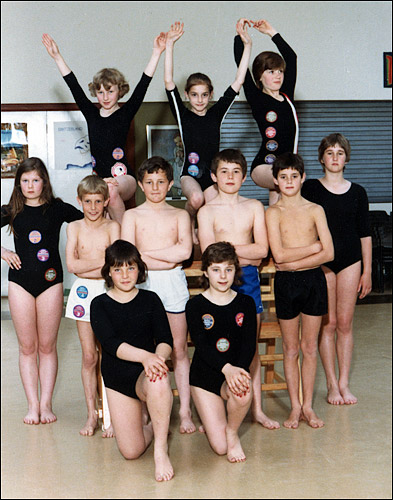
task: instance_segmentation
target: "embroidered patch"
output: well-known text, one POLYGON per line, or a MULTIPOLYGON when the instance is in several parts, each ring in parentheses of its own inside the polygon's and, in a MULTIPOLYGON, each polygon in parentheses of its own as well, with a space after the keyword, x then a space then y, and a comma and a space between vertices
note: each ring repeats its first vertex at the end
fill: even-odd
POLYGON ((227 352, 230 346, 229 340, 225 338, 221 338, 217 341, 216 346, 217 350, 220 352, 227 352))
POLYGON ((206 330, 210 330, 213 327, 214 323, 214 318, 210 314, 206 314, 202 316, 202 319, 204 326, 206 330))
POLYGON ((270 154, 266 156, 265 159, 266 164, 273 164, 273 163, 276 158, 276 156, 272 154, 270 154))
POLYGON ((269 140, 266 144, 266 149, 270 151, 276 151, 278 147, 278 143, 277 142, 273 140, 269 140))
POLYGON ((199 172, 199 168, 195 165, 190 165, 188 168, 188 172, 191 176, 196 177, 198 176, 199 172))
POLYGON ((269 138, 271 139, 275 137, 277 132, 276 133, 276 129, 273 127, 268 127, 265 131, 265 135, 269 138))
POLYGON ((244 317, 244 313, 238 313, 235 318, 235 319, 237 326, 241 327, 243 324, 244 317))
POLYGON ((191 164, 195 164, 199 162, 200 158, 198 154, 195 152, 191 152, 188 156, 188 160, 191 164))
POLYGON ((53 268, 49 268, 45 273, 45 279, 48 281, 54 281, 57 275, 56 270, 53 268))
POLYGON ((96 165, 96 161, 94 157, 95 156, 91 156, 92 163, 93 169, 96 165))
POLYGON ((119 160, 123 158, 124 156, 124 151, 120 148, 115 148, 112 153, 112 155, 115 160, 119 160))
POLYGON ((88 295, 88 289, 84 286, 79 286, 76 291, 77 294, 79 298, 85 299, 88 295))
POLYGON ((37 256, 38 260, 39 260, 43 262, 47 261, 49 258, 49 251, 46 249, 41 249, 37 252, 37 256))
POLYGON ((127 174, 127 170, 126 166, 122 163, 121 162, 117 162, 112 166, 111 171, 111 175, 114 177, 125 175, 127 174))
POLYGON ((40 242, 42 238, 42 236, 40 232, 36 230, 34 230, 29 233, 28 238, 31 243, 36 244, 40 242))
POLYGON ((76 305, 73 309, 73 314, 75 317, 80 318, 84 316, 85 314, 85 309, 80 305, 76 305))
POLYGON ((271 123, 275 122, 277 119, 277 113, 273 111, 269 111, 266 115, 266 120, 271 123))

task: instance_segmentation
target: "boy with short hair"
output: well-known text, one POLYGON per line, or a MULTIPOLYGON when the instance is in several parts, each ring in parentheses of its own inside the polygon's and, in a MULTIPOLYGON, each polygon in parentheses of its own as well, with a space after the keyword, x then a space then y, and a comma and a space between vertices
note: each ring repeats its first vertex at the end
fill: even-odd
POLYGON ((163 303, 166 310, 174 341, 172 356, 175 379, 180 401, 180 433, 192 433, 197 429, 191 419, 189 373, 190 365, 187 344, 187 327, 185 307, 189 297, 188 287, 182 263, 190 257, 192 250, 192 237, 190 216, 186 210, 169 205, 166 201, 166 197, 173 184, 173 168, 165 159, 156 156, 145 160, 139 168, 137 174, 138 184, 146 196, 146 201, 137 207, 126 211, 122 220, 121 238, 135 245, 138 249, 148 269, 147 281, 137 287, 155 291, 163 303))
POLYGON ((239 195, 239 191, 247 176, 247 164, 246 160, 240 151, 235 149, 225 149, 216 154, 212 162, 211 169, 212 178, 216 184, 218 191, 217 197, 205 204, 198 212, 198 235, 202 253, 210 244, 221 241, 228 241, 234 245, 243 272, 242 277, 243 285, 234 289, 252 297, 256 303, 257 315, 256 350, 250 368, 253 389, 252 414, 253 420, 270 429, 279 428, 279 424, 266 416, 262 410, 261 401, 261 371, 258 347, 258 339, 261 313, 263 309, 261 298, 260 284, 258 267, 268 252, 268 246, 264 208, 262 203, 255 199, 250 199, 239 195))
MULTIPOLYGON (((82 349, 82 377, 88 413, 87 421, 84 427, 80 430, 80 434, 86 436, 92 436, 97 428, 98 416, 96 410, 97 380, 96 369, 98 361, 98 354, 96 346, 96 340, 90 322, 90 302, 97 296, 106 292, 105 282, 101 275, 101 269, 105 262, 105 249, 116 240, 120 238, 120 226, 117 221, 110 220, 105 217, 106 208, 109 202, 109 189, 105 181, 96 175, 89 175, 80 182, 77 189, 77 201, 82 207, 84 215, 83 219, 69 224, 67 228, 66 259, 68 271, 75 274, 77 278, 71 289, 66 308, 66 317, 76 320, 79 337, 82 349)), ((111 425, 103 432, 103 437, 113 437, 113 430, 111 425)))
POLYGON ((312 407, 313 391, 317 365, 318 335, 323 315, 327 313, 328 308, 326 279, 320 265, 334 258, 334 249, 324 210, 321 206, 308 201, 301 196, 301 188, 305 178, 303 159, 298 154, 286 153, 277 158, 273 165, 273 178, 281 194, 280 201, 267 209, 266 218, 269 242, 277 270, 275 278, 275 300, 277 317, 279 318, 283 341, 284 363, 284 370, 291 402, 291 412, 289 418, 283 423, 286 428, 298 428, 300 420, 305 420, 313 428, 320 428, 325 424, 315 413, 312 407), (298 367, 299 347, 303 354, 302 368, 303 404, 299 402, 299 372, 298 367), (301 338, 299 343, 299 319, 302 323, 301 338))

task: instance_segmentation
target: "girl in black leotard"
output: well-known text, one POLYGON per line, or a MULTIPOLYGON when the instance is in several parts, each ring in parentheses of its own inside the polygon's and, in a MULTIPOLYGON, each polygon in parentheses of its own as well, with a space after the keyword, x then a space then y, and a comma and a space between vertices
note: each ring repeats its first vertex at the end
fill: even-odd
MULTIPOLYGON (((244 84, 244 89, 246 97, 261 134, 262 142, 260 149, 251 166, 251 177, 258 186, 270 189, 269 200, 272 206, 278 199, 278 194, 275 188, 271 169, 275 158, 284 153, 289 152, 297 153, 298 133, 298 121, 293 101, 296 81, 297 67, 297 56, 290 46, 286 43, 278 32, 265 20, 254 21, 248 20, 246 22, 262 33, 270 36, 282 55, 272 52, 262 52, 255 59, 252 67, 254 80, 248 70, 244 84)), ((240 37, 236 35, 234 47, 235 60, 238 65, 243 53, 243 45, 240 37)))
MULTIPOLYGON (((165 87, 172 112, 178 123, 184 147, 184 162, 181 177, 181 189, 187 199, 186 208, 190 215, 194 226, 196 213, 203 204, 217 196, 217 191, 210 175, 210 165, 215 154, 219 151, 220 139, 220 128, 226 114, 239 92, 244 80, 248 65, 251 49, 251 38, 244 23, 242 19, 236 24, 236 29, 243 42, 245 48, 239 66, 235 80, 218 101, 208 109, 209 102, 213 96, 213 87, 209 78, 201 73, 194 73, 188 78, 185 90, 185 94, 190 103, 190 110, 184 105, 173 79, 173 51, 175 42, 183 35, 183 24, 176 22, 167 33, 165 64, 165 87)), ((194 233, 194 242, 197 243, 197 239, 194 233)))
POLYGON ((126 459, 137 459, 148 447, 154 435, 154 456, 156 467, 156 481, 170 480, 173 476, 173 470, 168 455, 167 440, 173 396, 171 390, 166 362, 172 351, 173 341, 165 309, 158 296, 153 292, 136 288, 136 284, 145 281, 146 266, 135 246, 123 240, 117 240, 105 250, 105 264, 101 272, 110 291, 93 299, 91 306, 91 326, 102 347, 102 374, 106 389, 111 418, 119 450, 126 459), (142 410, 142 401, 146 403, 151 420, 149 424, 143 421, 142 410))
POLYGON ((368 201, 366 192, 362 186, 350 182, 344 178, 345 165, 349 162, 351 149, 349 141, 342 134, 334 133, 324 138, 319 147, 319 159, 324 171, 324 176, 320 179, 305 180, 302 190, 302 196, 307 199, 322 206, 325 211, 335 250, 335 259, 322 266, 326 277, 328 288, 329 312, 323 319, 320 335, 319 348, 326 375, 328 392, 327 401, 332 404, 354 404, 358 400, 349 390, 349 376, 353 346, 353 335, 352 326, 356 300, 364 298, 371 290, 372 243, 368 215, 368 201), (338 361, 339 373, 338 381, 335 372, 336 352, 338 361))
POLYGON ((108 207, 108 211, 111 217, 120 223, 125 209, 124 202, 132 198, 136 189, 135 177, 127 162, 125 150, 127 137, 130 125, 143 100, 156 69, 161 55, 165 48, 165 34, 161 33, 154 39, 153 52, 151 58, 143 73, 141 78, 129 100, 120 108, 118 100, 128 92, 129 86, 124 77, 118 70, 111 68, 106 68, 97 73, 89 87, 91 94, 96 96, 101 107, 99 110, 86 96, 75 76, 63 59, 55 42, 49 35, 44 34, 42 40, 49 54, 54 60, 60 72, 71 91, 76 102, 87 121, 93 166, 93 171, 106 180, 110 190, 110 201, 108 207))
POLYGON ((208 246, 202 256, 202 269, 204 273, 204 284, 205 292, 189 300, 186 307, 186 315, 191 338, 195 346, 195 351, 190 370, 190 379, 191 393, 211 446, 218 455, 226 454, 230 462, 241 462, 246 458, 241 446, 238 434, 239 428, 250 406, 252 398, 252 386, 249 368, 255 352, 256 311, 255 302, 251 297, 234 291, 231 287, 235 280, 238 285, 241 271, 235 249, 231 243, 219 242, 208 246), (226 414, 224 401, 227 401, 228 419, 226 414))
POLYGON ((46 167, 39 158, 29 158, 21 163, 16 172, 14 188, 9 203, 1 207, 1 227, 8 225, 14 236, 15 252, 1 247, 1 257, 9 266, 9 278, 8 297, 10 310, 19 345, 19 362, 20 372, 28 403, 28 413, 24 419, 26 424, 50 423, 55 421, 56 417, 52 410, 52 398, 57 372, 57 356, 56 343, 64 302, 62 282, 63 273, 59 250, 59 237, 62 224, 83 218, 83 213, 71 205, 54 196, 46 167), (40 398, 38 393, 40 383, 40 398))

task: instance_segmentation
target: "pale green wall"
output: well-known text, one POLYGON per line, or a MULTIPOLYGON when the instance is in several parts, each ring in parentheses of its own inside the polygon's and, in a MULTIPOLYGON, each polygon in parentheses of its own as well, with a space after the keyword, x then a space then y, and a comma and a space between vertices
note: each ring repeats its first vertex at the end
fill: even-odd
MULTIPOLYGON (((85 89, 96 71, 106 66, 118 67, 129 79, 132 86, 136 83, 150 56, 153 38, 161 31, 167 31, 173 21, 180 20, 185 22, 185 34, 175 47, 175 79, 181 86, 190 72, 199 71, 209 74, 215 86, 216 95, 220 95, 234 79, 236 69, 232 49, 236 20, 241 17, 256 19, 267 18, 281 33, 298 53, 298 79, 295 98, 299 100, 391 99, 391 89, 383 89, 382 53, 391 50, 391 1, 340 2, 284 1, 259 2, 171 1, 148 2, 58 1, 1 1, 1 26, 2 103, 29 103, 72 102, 72 96, 64 84, 41 42, 42 33, 50 33, 58 43, 65 60, 74 71, 85 89)), ((163 85, 163 60, 146 95, 146 101, 166 101, 163 85)), ((253 41, 252 57, 263 50, 274 50, 275 46, 267 36, 251 29, 253 41)))

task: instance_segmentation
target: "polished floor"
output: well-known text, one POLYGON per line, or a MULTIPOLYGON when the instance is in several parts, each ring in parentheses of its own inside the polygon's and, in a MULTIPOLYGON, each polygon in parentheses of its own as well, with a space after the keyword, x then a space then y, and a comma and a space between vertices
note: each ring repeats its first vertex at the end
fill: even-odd
MULTIPOLYGON (((178 401, 176 397, 171 421, 170 456, 176 475, 169 483, 157 483, 154 479, 152 446, 138 461, 127 461, 122 458, 113 439, 102 439, 100 431, 90 438, 80 436, 78 432, 85 419, 84 398, 80 375, 81 352, 74 322, 63 317, 59 334, 59 372, 54 397, 54 408, 59 421, 49 425, 28 426, 23 423, 26 405, 17 365, 17 344, 11 320, 2 319, 1 382, 1 456, 2 498, 151 498, 260 498, 341 498, 392 498, 391 479, 391 304, 357 305, 355 319, 355 347, 352 376, 352 389, 359 399, 358 405, 337 407, 327 404, 323 370, 319 363, 315 390, 314 409, 325 422, 325 428, 313 430, 303 422, 297 430, 280 429, 269 431, 251 422, 249 414, 241 428, 242 444, 247 456, 246 463, 230 464, 226 459, 215 455, 202 434, 180 435, 178 431, 178 401)), ((288 415, 289 399, 286 390, 263 395, 264 411, 282 423, 288 415)), ((10 318, 8 312, 3 312, 1 318, 10 318)))

